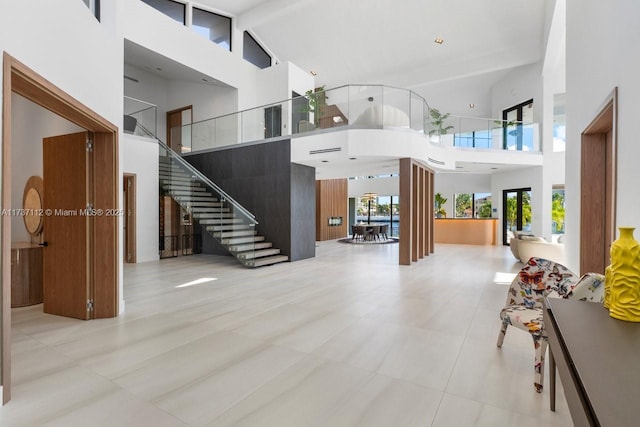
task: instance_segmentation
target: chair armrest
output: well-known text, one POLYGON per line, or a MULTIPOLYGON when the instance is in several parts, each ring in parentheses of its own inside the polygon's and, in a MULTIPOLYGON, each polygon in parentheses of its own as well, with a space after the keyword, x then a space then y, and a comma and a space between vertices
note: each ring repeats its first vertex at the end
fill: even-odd
POLYGON ((605 276, 597 273, 585 273, 574 286, 572 290, 567 294, 566 298, 584 301, 598 302, 601 303, 604 301, 604 290, 605 276))

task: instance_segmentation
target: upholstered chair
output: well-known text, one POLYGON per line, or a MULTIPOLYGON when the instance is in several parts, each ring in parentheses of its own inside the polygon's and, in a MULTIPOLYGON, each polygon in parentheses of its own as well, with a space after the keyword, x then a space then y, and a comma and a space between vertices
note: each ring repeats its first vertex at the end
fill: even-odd
POLYGON ((541 258, 531 258, 521 270, 511 283, 507 297, 506 306, 499 312, 502 323, 497 343, 498 348, 502 346, 507 329, 510 325, 529 332, 533 338, 535 353, 534 374, 534 386, 537 392, 541 392, 543 388, 545 355, 548 341, 543 322, 543 301, 545 297, 568 298, 596 302, 602 302, 604 295, 604 276, 596 273, 588 273, 581 277, 577 276, 561 264, 541 258))

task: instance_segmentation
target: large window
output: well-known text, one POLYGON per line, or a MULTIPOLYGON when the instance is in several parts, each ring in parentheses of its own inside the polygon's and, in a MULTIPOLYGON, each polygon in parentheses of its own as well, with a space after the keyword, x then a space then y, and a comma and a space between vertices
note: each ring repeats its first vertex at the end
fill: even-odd
POLYGON ((186 5, 182 3, 171 0, 141 0, 145 3, 177 21, 186 26, 186 5))
POLYGON ((455 205, 455 209, 454 218, 491 218, 492 214, 491 193, 463 193, 454 195, 455 205))
POLYGON ((192 12, 192 29, 197 33, 207 38, 229 51, 231 51, 231 18, 193 7, 192 12))
POLYGON ((260 44, 246 31, 244 32, 243 49, 243 57, 244 59, 262 69, 272 66, 272 58, 260 44))

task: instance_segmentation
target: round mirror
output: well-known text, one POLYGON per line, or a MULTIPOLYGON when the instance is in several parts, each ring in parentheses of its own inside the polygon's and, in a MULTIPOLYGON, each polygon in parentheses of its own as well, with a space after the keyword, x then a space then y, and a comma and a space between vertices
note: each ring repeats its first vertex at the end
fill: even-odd
POLYGON ((42 231, 44 218, 42 214, 42 209, 43 205, 42 201, 43 187, 43 183, 42 178, 32 175, 26 183, 23 195, 23 217, 25 226, 28 232, 32 235, 39 235, 42 231))

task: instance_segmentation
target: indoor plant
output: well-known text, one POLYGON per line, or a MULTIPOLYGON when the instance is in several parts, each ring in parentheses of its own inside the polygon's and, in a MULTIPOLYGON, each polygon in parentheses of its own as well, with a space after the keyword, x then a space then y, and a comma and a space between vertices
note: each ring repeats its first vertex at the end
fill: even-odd
POLYGON ((441 193, 436 193, 434 197, 435 205, 435 214, 437 218, 442 218, 446 217, 446 210, 444 207, 448 199, 444 197, 443 197, 441 193))

